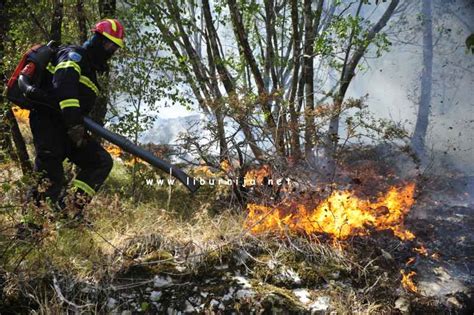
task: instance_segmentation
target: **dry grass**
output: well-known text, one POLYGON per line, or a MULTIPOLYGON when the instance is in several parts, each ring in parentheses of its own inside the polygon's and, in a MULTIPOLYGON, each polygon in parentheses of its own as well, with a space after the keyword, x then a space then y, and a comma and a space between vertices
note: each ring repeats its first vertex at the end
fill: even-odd
MULTIPOLYGON (((221 210, 220 214, 212 214, 212 195, 199 197, 187 204, 182 200, 189 200, 188 193, 177 188, 171 192, 171 206, 167 209, 168 190, 164 189, 155 192, 159 197, 143 194, 140 203, 114 189, 127 180, 119 166, 109 180, 102 193, 98 194, 87 210, 87 216, 93 223, 93 227, 69 228, 46 222, 40 240, 17 241, 3 232, 0 240, 1 260, 5 276, 11 282, 3 288, 3 294, 8 296, 9 306, 22 303, 37 314, 60 313, 67 309, 79 312, 97 313, 104 312, 108 297, 113 296, 112 287, 121 288, 120 292, 136 290, 151 282, 145 278, 143 285, 133 280, 128 283, 123 280, 131 275, 152 279, 154 275, 171 275, 183 283, 180 290, 184 297, 193 294, 192 287, 201 286, 217 296, 226 294, 228 288, 235 285, 228 272, 242 274, 249 278, 257 291, 258 305, 270 305, 302 311, 301 303, 292 291, 296 287, 318 288, 320 294, 331 297, 331 308, 341 314, 366 314, 389 311, 393 301, 389 292, 385 301, 380 298, 381 291, 388 292, 386 288, 380 286, 385 279, 383 270, 377 267, 380 257, 364 257, 348 242, 339 243, 318 237, 252 235, 244 227, 244 213, 231 209, 221 210), (291 270, 300 276, 299 285, 279 275, 291 270), (58 286, 65 299, 55 290, 51 290, 53 276, 58 278, 58 286), (221 279, 221 283, 213 286, 204 284, 208 279, 221 279), (91 293, 83 290, 91 287, 99 288, 91 293), (276 295, 281 297, 279 304, 272 299, 276 295), (80 309, 68 303, 84 307, 80 309)), ((20 191, 15 188, 0 197, 1 204, 9 204, 17 206, 1 214, 0 229, 15 232, 10 228, 22 217, 19 213, 20 191)), ((253 308, 251 301, 244 303, 240 301, 241 307, 253 308)))

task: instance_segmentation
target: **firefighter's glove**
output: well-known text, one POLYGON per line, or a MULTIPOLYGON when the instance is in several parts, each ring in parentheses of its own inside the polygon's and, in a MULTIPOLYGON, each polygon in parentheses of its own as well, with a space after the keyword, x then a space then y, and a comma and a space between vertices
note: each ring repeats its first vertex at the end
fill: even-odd
POLYGON ((69 137, 72 141, 76 147, 82 147, 85 145, 87 141, 86 136, 86 132, 84 127, 81 123, 77 125, 73 126, 68 129, 67 133, 69 137))

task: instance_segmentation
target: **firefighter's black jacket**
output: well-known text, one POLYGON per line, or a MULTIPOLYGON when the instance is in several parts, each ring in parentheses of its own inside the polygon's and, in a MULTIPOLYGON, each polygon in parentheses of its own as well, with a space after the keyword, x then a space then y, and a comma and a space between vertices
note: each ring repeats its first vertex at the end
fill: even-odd
POLYGON ((52 98, 54 102, 61 110, 66 127, 70 127, 82 123, 82 116, 87 114, 92 110, 99 92, 99 87, 96 72, 93 67, 85 48, 77 45, 70 45, 68 46, 61 46, 54 57, 48 65, 46 73, 41 84, 41 88, 46 91, 52 98))

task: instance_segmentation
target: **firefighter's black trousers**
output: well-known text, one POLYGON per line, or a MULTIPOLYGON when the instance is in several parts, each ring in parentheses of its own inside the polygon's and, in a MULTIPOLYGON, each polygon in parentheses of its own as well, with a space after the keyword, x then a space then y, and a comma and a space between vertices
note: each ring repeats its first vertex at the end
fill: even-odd
POLYGON ((61 118, 61 114, 47 109, 33 109, 30 113, 30 127, 32 132, 34 145, 36 153, 35 166, 35 171, 39 172, 41 179, 47 179, 46 189, 37 187, 33 193, 33 198, 39 201, 48 198, 55 203, 59 201, 60 195, 65 183, 63 165, 63 161, 67 158, 80 169, 73 183, 77 190, 91 197, 101 186, 109 174, 113 164, 110 154, 97 142, 93 139, 89 137, 86 145, 78 149, 69 138, 67 134, 67 130, 61 118))

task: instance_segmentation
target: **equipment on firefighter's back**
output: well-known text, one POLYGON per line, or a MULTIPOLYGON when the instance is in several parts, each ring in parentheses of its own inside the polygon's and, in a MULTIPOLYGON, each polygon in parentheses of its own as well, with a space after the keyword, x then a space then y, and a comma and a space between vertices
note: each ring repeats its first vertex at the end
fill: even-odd
POLYGON ((5 96, 13 103, 24 109, 32 109, 35 102, 49 102, 48 97, 46 93, 38 88, 41 84, 48 64, 55 53, 57 48, 56 42, 52 41, 45 45, 35 45, 28 50, 22 57, 9 80, 6 87, 5 96))

